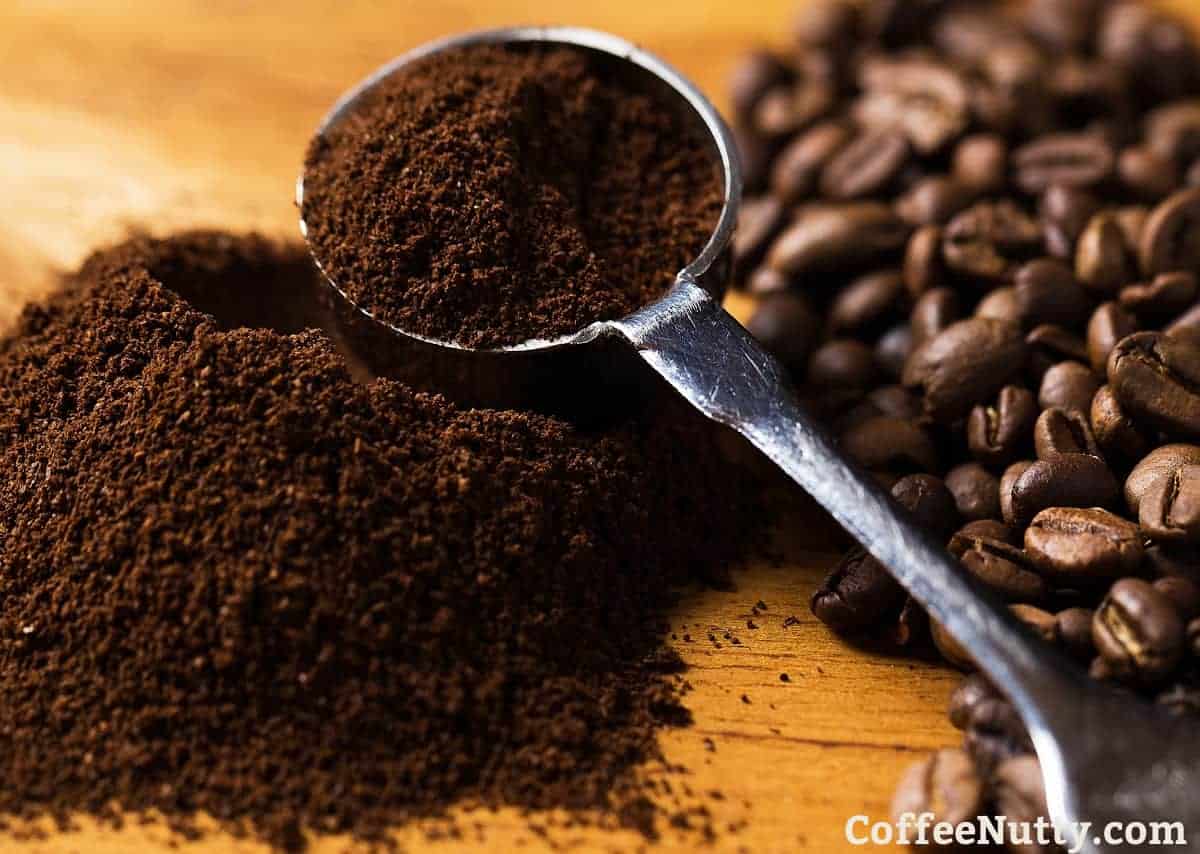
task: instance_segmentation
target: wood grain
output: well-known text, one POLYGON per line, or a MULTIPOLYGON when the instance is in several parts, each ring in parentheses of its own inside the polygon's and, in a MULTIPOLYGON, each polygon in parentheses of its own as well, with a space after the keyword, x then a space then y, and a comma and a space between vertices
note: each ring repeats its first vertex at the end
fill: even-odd
MULTIPOLYGON (((294 0, 288 3, 253 3, 242 0, 42 0, 5 0, 0 20, 0 192, 0 324, 49 287, 55 271, 73 266, 95 245, 119 239, 133 229, 161 232, 198 224, 294 236, 293 182, 307 138, 328 105, 343 89, 389 58, 429 38, 467 29, 521 23, 573 23, 614 31, 658 51, 718 98, 730 63, 748 46, 784 38, 791 0, 671 0, 575 4, 542 0, 402 0, 294 0)), ((668 760, 689 770, 672 779, 712 810, 717 828, 740 827, 720 835, 712 850, 842 850, 845 819, 859 812, 883 818, 896 776, 922 750, 956 741, 942 711, 956 676, 932 664, 887 659, 852 649, 831 637, 808 613, 807 596, 834 558, 804 543, 803 533, 783 566, 757 565, 740 571, 737 592, 696 592, 684 598, 673 620, 677 646, 689 665, 695 726, 662 737, 668 760), (752 617, 750 607, 761 598, 769 610, 752 617), (741 645, 721 639, 731 629, 741 645)), ((424 827, 401 828, 396 835, 407 847, 446 850, 479 847, 541 849, 551 840, 583 850, 629 850, 645 843, 627 832, 561 828, 562 816, 526 817, 504 811, 463 816, 464 838, 431 842, 424 827)), ((216 832, 193 844, 172 840, 160 825, 135 823, 115 832, 81 817, 78 828, 36 840, 0 839, 3 851, 114 854, 133 851, 252 852, 263 846, 216 832)), ((660 850, 689 848, 696 838, 665 830, 660 850)), ((324 839, 313 847, 318 853, 354 848, 347 839, 324 839)), ((1179 9, 1194 8, 1195 0, 1175 0, 1179 9)))

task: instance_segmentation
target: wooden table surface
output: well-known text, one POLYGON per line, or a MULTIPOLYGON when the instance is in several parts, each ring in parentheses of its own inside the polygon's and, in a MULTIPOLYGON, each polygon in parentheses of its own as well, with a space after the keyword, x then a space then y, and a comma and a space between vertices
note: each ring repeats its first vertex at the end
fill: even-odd
MULTIPOLYGON (((0 324, 49 287, 55 270, 74 266, 90 248, 141 228, 159 232, 200 225, 295 235, 292 186, 308 135, 337 94, 385 60, 425 40, 460 30, 517 23, 571 23, 606 29, 642 43, 680 67, 720 102, 724 76, 740 52, 757 43, 782 41, 792 8, 791 0, 671 0, 572 4, 547 0, 400 0, 293 0, 289 3, 224 0, 2 0, 0 32, 0 324)), ((932 664, 892 660, 853 649, 833 638, 808 612, 807 597, 833 559, 827 548, 800 543, 784 566, 755 565, 737 574, 738 591, 688 595, 674 617, 679 648, 691 668, 693 727, 663 735, 666 756, 689 770, 683 780, 710 808, 721 832, 712 850, 843 850, 845 820, 858 813, 884 819, 892 787, 903 767, 928 749, 957 741, 942 712, 956 675, 932 664), (742 645, 706 640, 734 629, 742 645), (769 608, 753 617, 757 630, 745 628, 758 599, 769 608)), ((136 824, 115 832, 81 818, 79 830, 29 842, 0 837, 3 851, 114 853, 168 851, 171 841, 161 826, 136 824)), ((482 835, 431 843, 419 827, 396 831, 407 847, 541 850, 548 843, 514 810, 470 816, 464 826, 483 825, 482 835)), ((550 839, 583 850, 629 850, 643 841, 630 833, 551 829, 550 839)), ((182 852, 261 851, 263 846, 217 833, 179 848, 182 852)), ((682 849, 696 841, 667 831, 657 849, 682 849)), ((346 850, 346 839, 317 841, 315 852, 346 850)), ((1194 8, 1195 0, 1175 0, 1177 8, 1194 8)))

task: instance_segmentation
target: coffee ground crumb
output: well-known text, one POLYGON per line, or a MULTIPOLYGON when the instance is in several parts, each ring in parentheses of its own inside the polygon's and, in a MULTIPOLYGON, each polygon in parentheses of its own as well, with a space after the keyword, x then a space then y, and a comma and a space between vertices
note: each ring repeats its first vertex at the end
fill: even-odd
POLYGON ((463 410, 389 380, 358 382, 304 307, 313 281, 300 248, 200 232, 166 240, 138 239, 91 258, 60 295, 27 310, 0 347, 0 813, 11 820, 83 812, 120 822, 119 810, 162 813, 178 830, 195 834, 194 814, 206 811, 230 830, 249 830, 279 848, 301 848, 311 833, 344 832, 375 841, 406 819, 441 815, 455 802, 604 811, 652 832, 633 766, 657 755, 656 731, 689 721, 672 673, 681 663, 661 648, 661 613, 674 583, 725 568, 752 533, 750 499, 697 426, 645 413, 591 434, 553 418, 512 411, 463 410))
POLYGON ((338 126, 314 141, 308 153, 303 211, 310 240, 327 271, 356 304, 385 321, 422 336, 477 347, 495 347, 570 334, 596 321, 619 318, 659 297, 706 243, 722 207, 722 189, 715 156, 668 108, 605 71, 598 56, 576 49, 472 46, 413 62, 386 80, 338 126))

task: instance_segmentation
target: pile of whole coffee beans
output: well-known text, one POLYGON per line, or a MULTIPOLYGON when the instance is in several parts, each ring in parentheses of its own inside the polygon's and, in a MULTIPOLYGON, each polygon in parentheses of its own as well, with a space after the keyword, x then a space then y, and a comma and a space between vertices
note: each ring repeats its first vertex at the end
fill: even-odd
MULTIPOLYGON (((1140 0, 1030 0, 1022 5, 971 0, 808 0, 799 13, 788 50, 748 55, 732 77, 732 111, 745 163, 748 193, 734 247, 738 284, 759 300, 747 327, 787 366, 801 395, 827 419, 845 451, 877 475, 916 519, 945 538, 949 551, 1040 634, 1088 667, 1095 678, 1112 681, 1186 716, 1200 713, 1200 51, 1188 24, 1140 0)), ((897 810, 940 810, 939 819, 959 822, 996 808, 1016 818, 1045 810, 1038 769, 1027 735, 1006 700, 975 674, 955 693, 950 716, 965 733, 965 749, 944 751, 913 768, 897 795, 897 810)), ((913 646, 929 636, 946 659, 969 671, 972 662, 912 602, 874 559, 854 548, 812 597, 813 613, 841 634, 881 636, 913 646)))

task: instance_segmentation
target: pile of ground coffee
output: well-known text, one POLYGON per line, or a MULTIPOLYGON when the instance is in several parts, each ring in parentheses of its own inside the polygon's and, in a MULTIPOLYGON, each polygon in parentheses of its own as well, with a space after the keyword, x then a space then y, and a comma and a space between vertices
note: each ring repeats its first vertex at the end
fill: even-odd
POLYGON ((581 51, 475 46, 419 61, 392 76, 337 128, 315 141, 308 154, 304 209, 309 238, 333 279, 361 306, 383 320, 424 336, 485 348, 568 334, 596 321, 620 317, 662 295, 678 271, 697 256, 715 225, 723 195, 714 155, 661 104, 608 75, 595 57, 581 51))
POLYGON ((286 848, 302 847, 304 831, 347 831, 368 839, 413 816, 435 814, 457 799, 535 807, 604 808, 623 798, 646 816, 638 790, 627 790, 631 765, 654 755, 657 728, 686 721, 656 618, 672 583, 718 568, 733 557, 749 532, 738 481, 698 429, 645 414, 590 435, 552 418, 518 412, 463 410, 385 379, 357 384, 325 335, 304 326, 310 278, 299 250, 215 234, 194 234, 164 241, 141 239, 91 258, 62 295, 28 310, 0 348, 0 813, 12 816, 159 810, 182 828, 197 809, 286 848), (282 320, 270 307, 292 305, 282 320))

